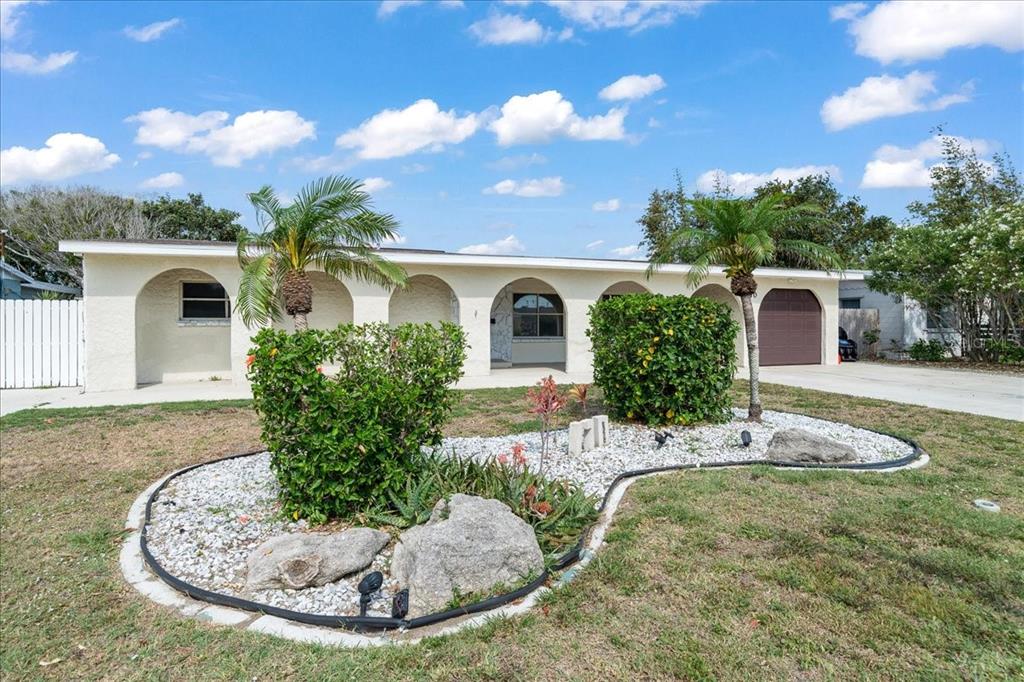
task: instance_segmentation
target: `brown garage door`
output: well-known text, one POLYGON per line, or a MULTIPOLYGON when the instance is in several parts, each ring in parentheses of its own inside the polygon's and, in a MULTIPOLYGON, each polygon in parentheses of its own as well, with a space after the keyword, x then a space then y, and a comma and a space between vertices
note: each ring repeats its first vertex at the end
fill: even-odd
POLYGON ((821 311, 816 298, 810 291, 803 289, 772 289, 765 297, 760 306, 758 321, 760 360, 761 366, 804 364, 821 364, 821 311))

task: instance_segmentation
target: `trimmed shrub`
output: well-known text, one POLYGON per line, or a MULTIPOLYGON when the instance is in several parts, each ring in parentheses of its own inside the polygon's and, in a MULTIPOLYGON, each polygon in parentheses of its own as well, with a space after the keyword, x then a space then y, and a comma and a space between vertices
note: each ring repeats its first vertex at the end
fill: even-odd
POLYGON ((1024 363, 1024 345, 1020 345, 1007 340, 996 340, 990 339, 985 342, 984 349, 986 354, 995 362, 1005 364, 1020 364, 1024 363))
POLYGON ((364 509, 369 504, 401 490, 420 458, 420 447, 438 445, 442 428, 459 397, 448 387, 461 377, 466 345, 463 330, 455 324, 405 324, 395 328, 377 322, 361 326, 343 325, 333 330, 311 330, 294 333, 265 329, 254 336, 255 346, 248 360, 255 408, 261 419, 263 441, 272 452, 272 467, 281 486, 283 510, 295 518, 304 517, 316 523, 364 509))
POLYGON ((688 424, 701 421, 720 421, 726 418, 730 403, 727 393, 733 381, 736 363, 734 340, 739 330, 726 305, 699 297, 630 294, 610 298, 591 306, 589 336, 593 346, 595 383, 603 389, 605 404, 614 416, 654 425, 667 424, 688 424))
POLYGON ((943 360, 946 354, 946 349, 944 345, 937 340, 918 340, 913 343, 908 350, 911 359, 918 361, 928 361, 937 362, 943 360))

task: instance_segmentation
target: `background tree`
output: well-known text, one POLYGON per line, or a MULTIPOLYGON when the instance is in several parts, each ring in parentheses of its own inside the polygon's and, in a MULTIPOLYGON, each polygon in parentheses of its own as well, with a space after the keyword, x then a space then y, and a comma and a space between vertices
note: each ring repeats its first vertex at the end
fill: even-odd
POLYGON ((236 305, 246 325, 263 324, 280 318, 281 304, 293 319, 296 331, 308 329, 307 314, 312 311, 312 285, 306 269, 317 267, 333 277, 353 278, 387 287, 405 284, 406 275, 401 267, 374 253, 375 245, 397 237, 398 222, 390 215, 373 212, 370 195, 365 192, 361 181, 337 176, 329 176, 305 185, 291 205, 283 206, 270 186, 266 186, 248 196, 256 211, 261 233, 241 232, 238 238, 238 257, 243 271, 236 305))
POLYGON ((12 265, 41 281, 78 287, 82 285, 81 257, 58 251, 58 241, 80 239, 145 239, 159 237, 159 226, 152 218, 144 214, 138 202, 132 199, 104 192, 92 187, 55 188, 37 186, 24 189, 11 189, 0 192, 0 226, 7 231, 4 240, 4 256, 12 265))
POLYGON ((750 388, 749 419, 760 420, 762 409, 759 393, 759 357, 756 320, 753 311, 752 298, 758 288, 753 274, 758 267, 775 264, 782 255, 802 266, 829 270, 842 267, 841 259, 833 249, 806 240, 788 239, 781 236, 786 227, 797 221, 823 220, 820 210, 810 204, 788 205, 786 195, 774 194, 756 200, 713 198, 697 198, 688 202, 698 227, 677 229, 669 235, 662 250, 654 253, 648 274, 663 265, 676 262, 676 243, 683 243, 697 255, 690 261, 692 267, 685 277, 694 288, 708 277, 712 265, 722 265, 730 282, 730 289, 741 301, 748 352, 750 388))
POLYGON ((888 241, 876 247, 866 263, 873 273, 866 279, 871 288, 884 293, 916 300, 937 325, 946 347, 959 346, 962 354, 973 359, 984 359, 989 355, 985 342, 990 339, 1020 344, 1024 310, 1024 284, 1020 276, 1024 237, 1024 194, 1020 180, 1008 157, 996 154, 991 163, 979 160, 974 149, 938 129, 943 159, 931 169, 931 199, 915 202, 907 206, 916 223, 897 230, 888 241))
POLYGON ((175 199, 165 195, 153 200, 142 201, 141 213, 157 226, 160 238, 179 239, 225 241, 234 241, 243 226, 237 222, 240 217, 240 213, 227 209, 216 209, 206 204, 201 193, 189 193, 187 199, 175 199))
MULTIPOLYGON (((650 195, 648 205, 642 217, 637 221, 644 233, 640 243, 646 250, 649 259, 653 259, 655 253, 673 257, 673 262, 690 263, 699 253, 699 248, 685 240, 671 237, 683 229, 694 229, 702 227, 689 202, 680 174, 677 170, 674 175, 675 183, 674 188, 667 190, 654 189, 650 195)), ((701 194, 695 194, 693 198, 700 198, 701 194)))

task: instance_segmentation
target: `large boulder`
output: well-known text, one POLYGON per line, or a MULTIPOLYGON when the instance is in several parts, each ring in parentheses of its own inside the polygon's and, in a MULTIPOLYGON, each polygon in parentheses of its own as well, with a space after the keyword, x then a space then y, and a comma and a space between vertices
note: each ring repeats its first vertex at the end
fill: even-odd
POLYGON ((405 531, 400 537, 391 561, 391 575, 401 586, 409 589, 409 617, 415 617, 443 610, 457 592, 463 594, 488 591, 497 585, 507 585, 520 581, 531 573, 540 573, 543 569, 543 557, 532 527, 513 513, 509 507, 500 501, 456 493, 448 503, 442 500, 437 503, 428 522, 405 531))
POLYGON ((852 447, 829 438, 803 429, 788 428, 776 432, 769 443, 766 456, 768 460, 777 461, 812 463, 843 463, 856 461, 858 457, 857 453, 852 447))
POLYGON ((344 576, 368 567, 377 553, 387 544, 390 538, 387 533, 369 528, 352 528, 339 533, 327 534, 294 533, 270 538, 253 550, 248 559, 247 589, 254 590, 287 588, 294 589, 322 586, 344 576))

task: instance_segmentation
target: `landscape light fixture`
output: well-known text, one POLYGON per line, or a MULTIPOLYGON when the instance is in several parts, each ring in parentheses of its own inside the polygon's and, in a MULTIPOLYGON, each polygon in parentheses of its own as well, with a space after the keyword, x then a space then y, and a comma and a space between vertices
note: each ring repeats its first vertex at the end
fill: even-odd
POLYGON ((741 433, 741 439, 743 447, 749 447, 752 441, 752 437, 749 431, 743 430, 741 433))
POLYGON ((409 606, 409 591, 407 587, 393 595, 391 614, 392 618, 400 619, 404 618, 408 614, 409 606))
POLYGON ((657 444, 657 448, 659 449, 665 445, 668 438, 674 438, 673 434, 667 430, 662 432, 655 431, 654 437, 657 444))
POLYGON ((383 583, 383 574, 379 571, 375 571, 366 575, 360 582, 357 588, 360 594, 360 617, 365 617, 370 600, 370 595, 380 589, 383 583))

